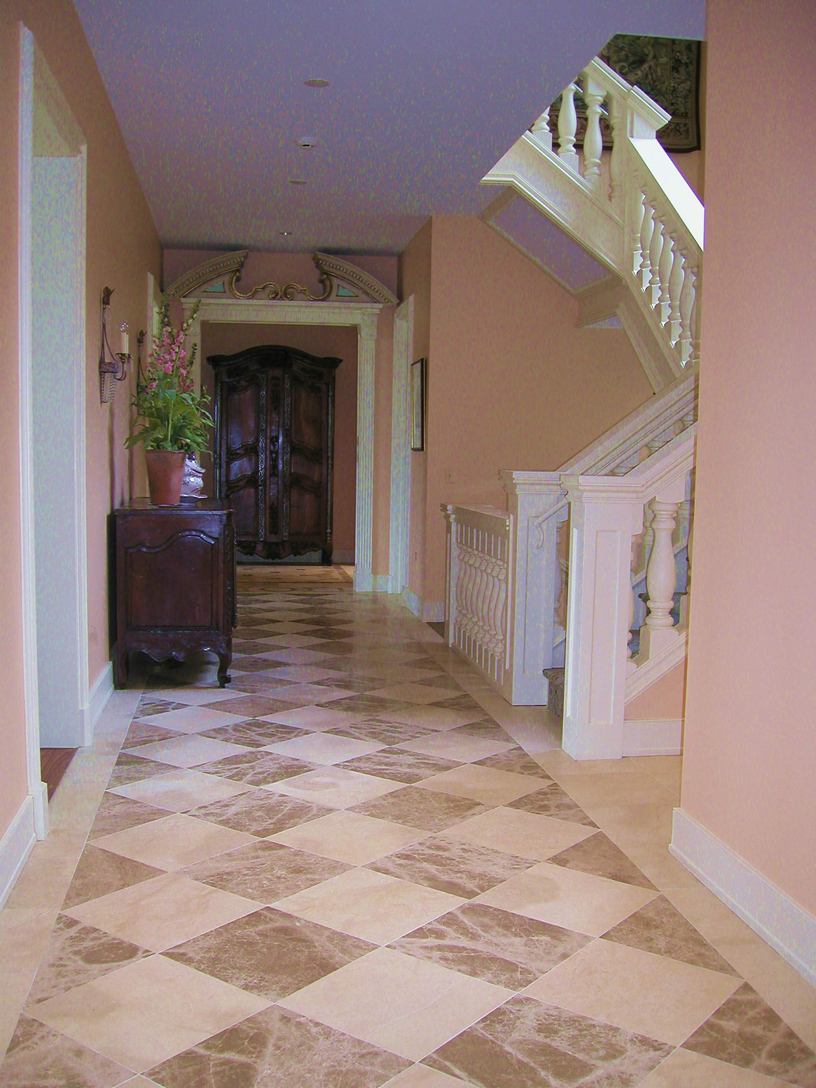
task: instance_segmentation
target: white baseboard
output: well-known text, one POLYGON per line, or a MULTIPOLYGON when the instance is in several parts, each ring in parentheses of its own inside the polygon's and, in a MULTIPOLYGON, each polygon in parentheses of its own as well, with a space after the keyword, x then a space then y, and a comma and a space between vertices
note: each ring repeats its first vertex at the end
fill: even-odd
POLYGON ((355 553, 354 549, 334 549, 332 553, 332 564, 353 565, 355 561, 355 553))
POLYGON ((682 750, 682 719, 658 719, 625 721, 623 731, 623 756, 678 755, 682 750))
POLYGON ((378 593, 387 593, 391 592, 391 580, 389 575, 376 575, 374 578, 374 591, 378 593))
POLYGON ((97 678, 91 689, 89 701, 89 710, 90 738, 87 743, 91 743, 93 738, 93 731, 114 690, 113 677, 113 663, 109 661, 97 678))
POLYGON ((680 807, 674 810, 672 841, 669 848, 671 853, 784 958, 812 985, 816 985, 816 919, 783 891, 689 815, 680 807))
POLYGON ((423 602, 421 616, 424 621, 429 623, 438 622, 444 622, 445 618, 445 607, 444 602, 423 602))
POLYGON ((406 607, 415 615, 419 617, 422 612, 422 603, 416 594, 407 586, 402 590, 402 604, 406 607))
POLYGON ((374 579, 371 570, 365 571, 356 566, 354 574, 354 588, 355 592, 372 592, 374 588, 374 579))
POLYGON ((34 813, 34 799, 32 794, 28 794, 9 825, 0 842, 0 908, 5 903, 36 841, 34 813))

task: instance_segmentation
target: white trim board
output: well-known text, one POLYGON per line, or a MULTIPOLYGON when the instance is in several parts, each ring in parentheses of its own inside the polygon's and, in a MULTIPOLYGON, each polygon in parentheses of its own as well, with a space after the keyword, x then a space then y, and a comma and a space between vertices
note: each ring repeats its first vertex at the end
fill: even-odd
POLYGON ((816 919, 789 896, 681 808, 675 808, 670 853, 676 858, 801 974, 811 985, 816 986, 816 919))
POLYGON ((2 908, 23 868, 28 857, 38 837, 35 827, 35 796, 29 792, 0 840, 0 908, 2 908))
POLYGON ((411 470, 409 378, 413 352, 414 296, 410 295, 395 311, 392 392, 391 451, 391 490, 389 552, 390 592, 397 594, 407 585, 410 529, 410 504, 411 470))
POLYGON ((89 728, 91 735, 101 715, 104 711, 114 691, 113 676, 113 662, 108 662, 97 678, 90 691, 88 710, 89 728))
POLYGON ((682 750, 682 719, 654 719, 652 720, 625 720, 623 728, 623 745, 622 756, 679 755, 682 750))

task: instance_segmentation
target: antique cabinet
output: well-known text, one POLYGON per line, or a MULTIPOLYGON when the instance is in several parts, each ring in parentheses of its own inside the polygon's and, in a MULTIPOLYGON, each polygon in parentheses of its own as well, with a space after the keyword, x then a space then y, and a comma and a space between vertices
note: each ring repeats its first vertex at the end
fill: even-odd
POLYGON ((230 680, 228 673, 232 652, 232 632, 235 622, 235 567, 232 511, 228 502, 213 499, 166 507, 153 506, 147 498, 139 498, 114 511, 116 570, 116 619, 115 684, 121 688, 127 681, 127 654, 140 650, 159 662, 171 658, 182 662, 190 652, 205 650, 217 653, 219 660, 218 678, 221 688, 230 680))
POLYGON ((331 357, 319 358, 291 348, 270 345, 248 349, 233 355, 208 356, 215 377, 215 473, 217 494, 233 506, 237 547, 241 552, 275 559, 320 550, 324 565, 332 562, 332 487, 335 372, 342 360, 331 357))

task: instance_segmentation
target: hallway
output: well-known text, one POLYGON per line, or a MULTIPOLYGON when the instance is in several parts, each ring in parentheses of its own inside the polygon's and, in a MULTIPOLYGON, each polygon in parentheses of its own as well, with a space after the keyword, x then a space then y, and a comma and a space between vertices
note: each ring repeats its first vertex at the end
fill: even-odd
POLYGON ((816 1086, 816 997, 804 981, 667 853, 671 809, 679 803, 679 759, 657 757, 578 765, 563 754, 541 711, 508 707, 425 625, 382 595, 354 594, 345 569, 248 566, 239 570, 239 616, 230 688, 218 690, 212 664, 153 669, 142 691, 115 693, 92 749, 80 750, 55 798, 52 835, 37 847, 0 918, 0 951, 10 968, 0 1005, 0 1027, 13 999, 25 1004, 0 1073, 2 1087, 170 1088, 398 1088, 543 1088, 547 1086, 770 1088, 816 1086), (29 993, 36 937, 51 934, 29 993))

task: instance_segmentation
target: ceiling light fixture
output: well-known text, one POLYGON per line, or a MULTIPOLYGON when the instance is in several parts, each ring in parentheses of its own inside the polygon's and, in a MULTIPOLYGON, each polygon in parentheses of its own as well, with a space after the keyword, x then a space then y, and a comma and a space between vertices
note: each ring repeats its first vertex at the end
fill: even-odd
POLYGON ((305 179, 300 178, 296 178, 292 177, 294 178, 289 178, 289 184, 296 186, 306 185, 307 183, 305 179))
POLYGON ((322 89, 327 87, 330 85, 328 80, 320 78, 311 78, 304 81, 304 84, 308 87, 316 89, 322 89))
POLYGON ((280 236, 290 236, 292 232, 288 230, 282 230, 278 232, 280 236))
POLYGON ((313 136, 303 136, 296 139, 296 144, 302 149, 313 149, 317 143, 317 138, 313 136))

